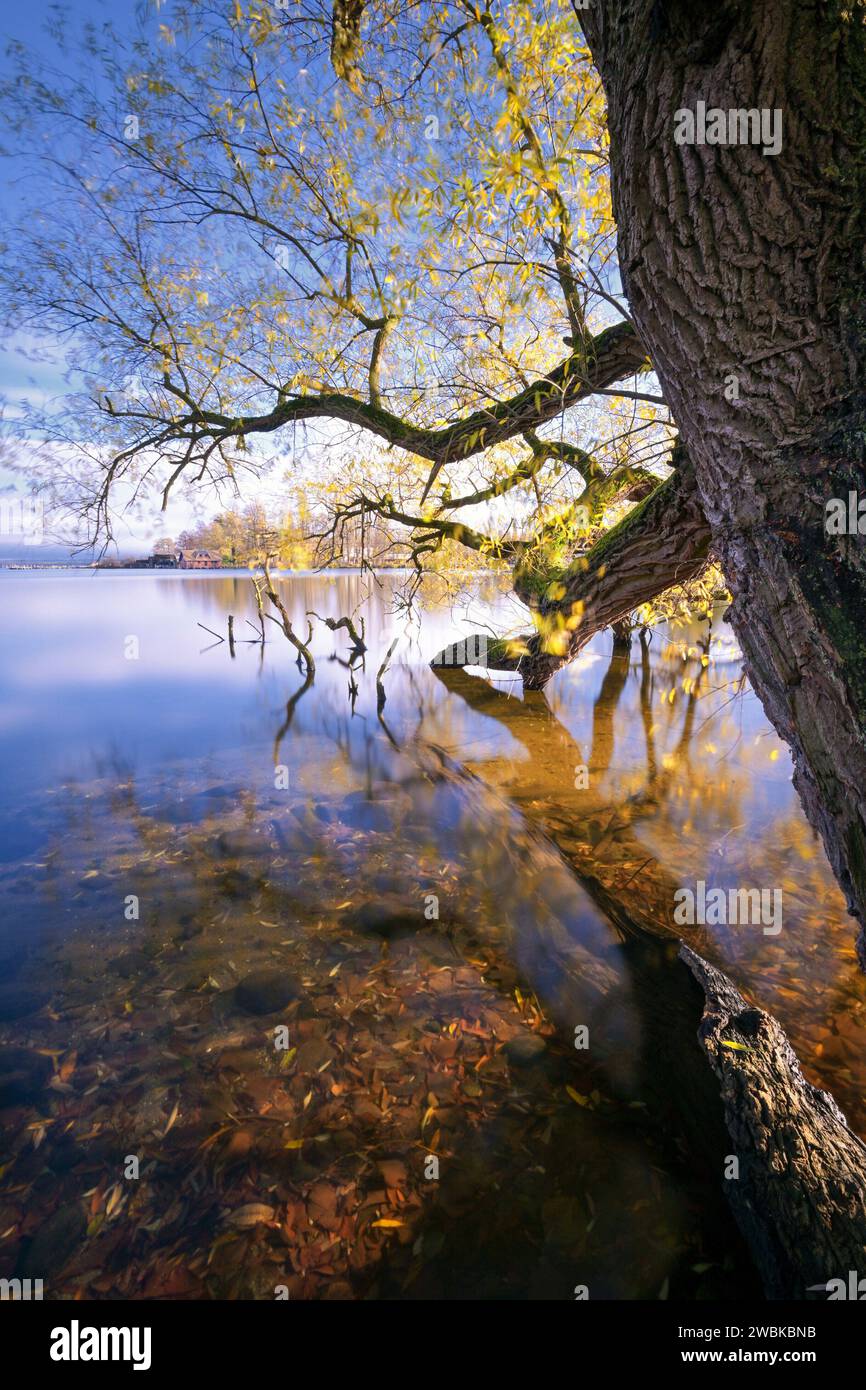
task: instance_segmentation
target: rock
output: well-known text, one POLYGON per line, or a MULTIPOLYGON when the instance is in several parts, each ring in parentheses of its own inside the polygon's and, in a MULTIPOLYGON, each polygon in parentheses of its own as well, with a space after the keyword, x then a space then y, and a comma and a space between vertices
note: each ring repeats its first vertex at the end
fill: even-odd
POLYGON ((260 1053, 252 1048, 239 1048, 228 1048, 219 1055, 217 1066, 221 1069, 229 1069, 243 1075, 261 1069, 262 1063, 262 1057, 260 1053))
POLYGON ((50 1148, 47 1155, 47 1162, 50 1169, 55 1173, 62 1173, 71 1170, 87 1158, 87 1151, 75 1141, 71 1135, 67 1134, 60 1137, 50 1148))
POLYGON ((260 880, 242 870, 227 870, 218 876, 217 883, 220 891, 226 896, 233 899, 241 899, 251 897, 258 887, 260 880))
POLYGON ((308 1072, 317 1072, 336 1056, 335 1050, 323 1038, 311 1037, 299 1045, 295 1058, 295 1065, 299 1071, 308 1072))
POLYGON ((506 1043, 503 1050, 510 1064, 518 1067, 529 1066, 540 1061, 547 1051, 546 1041, 536 1033, 521 1033, 506 1043))
POLYGON ((272 1013, 283 1008, 297 996, 298 990, 296 985, 283 969, 274 969, 255 972, 248 975, 236 986, 235 993, 236 1003, 246 1012, 256 1015, 262 1015, 272 1013))
POLYGON ((0 1046, 0 1107, 27 1103, 37 1098, 51 1077, 53 1068, 50 1059, 32 1050, 16 1046, 0 1046))
POLYGON ((217 784, 204 789, 195 794, 199 798, 204 799, 229 801, 236 804, 240 797, 242 789, 236 785, 222 784, 217 784))
POLYGON ((421 901, 408 907, 405 902, 380 900, 368 902, 346 912, 345 920, 351 928, 369 934, 374 934, 386 939, 415 932, 425 925, 421 901))
POLYGON ((18 1263, 18 1276, 25 1278, 43 1278, 49 1286, 66 1264, 83 1238, 86 1230, 86 1221, 83 1209, 79 1203, 73 1202, 62 1205, 43 1225, 36 1234, 29 1247, 18 1263))
POLYGON ((48 1002, 51 996, 49 992, 14 984, 5 984, 0 987, 0 1021, 9 1021, 24 1017, 37 1012, 48 1002))
POLYGON ((190 913, 185 913, 178 919, 180 930, 173 939, 176 944, 190 940, 204 932, 204 926, 190 913))
POLYGON ((224 856, 237 859, 267 855, 271 854, 271 848, 266 838, 252 830, 246 829, 239 829, 222 833, 217 840, 218 852, 224 856))

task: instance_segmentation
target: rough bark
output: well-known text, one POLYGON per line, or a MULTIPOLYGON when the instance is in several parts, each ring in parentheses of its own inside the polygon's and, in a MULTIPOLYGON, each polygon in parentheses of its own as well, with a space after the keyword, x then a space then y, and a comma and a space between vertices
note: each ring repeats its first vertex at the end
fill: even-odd
POLYGON ((827 499, 866 494, 866 398, 864 394, 866 194, 866 35, 859 10, 792 0, 733 0, 708 7, 681 0, 598 0, 580 14, 608 99, 614 205, 624 288, 690 456, 713 545, 735 599, 730 614, 753 684, 772 723, 793 750, 796 783, 809 819, 819 831, 852 913, 866 921, 866 648, 859 625, 866 595, 866 559, 861 538, 825 535, 824 516, 827 499), (783 149, 774 157, 755 145, 675 144, 675 111, 695 110, 699 100, 709 107, 782 111, 783 149))
POLYGON ((783 1030, 772 1016, 748 1004, 727 977, 684 945, 679 954, 703 989, 706 1000, 698 1037, 720 1086, 727 1127, 739 1165, 739 1177, 723 1182, 727 1197, 760 1270, 769 1299, 826 1298, 825 1286, 832 1278, 847 1281, 849 1272, 861 1270, 866 1239, 866 1146, 853 1134, 831 1095, 807 1083, 783 1030))

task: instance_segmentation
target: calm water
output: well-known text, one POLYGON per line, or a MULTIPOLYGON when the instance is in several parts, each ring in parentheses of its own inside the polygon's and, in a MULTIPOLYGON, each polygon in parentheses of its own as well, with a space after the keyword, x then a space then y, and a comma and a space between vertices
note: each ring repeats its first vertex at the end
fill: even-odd
POLYGON ((695 1036, 699 1005, 670 944, 683 935, 785 1025, 810 1078, 828 1087, 863 1134, 864 989, 842 900, 790 784, 790 761, 742 679, 738 652, 724 625, 660 632, 623 655, 604 634, 543 695, 522 699, 519 681, 428 669, 432 653, 485 620, 496 632, 520 626, 518 606, 492 581, 458 604, 432 589, 416 613, 399 611, 396 576, 295 576, 280 585, 297 631, 313 611, 316 678, 307 688, 284 636, 270 622, 262 645, 250 579, 243 574, 0 573, 3 786, 0 804, 0 1092, 6 1156, 0 1164, 0 1275, 29 1271, 56 1297, 326 1297, 572 1297, 580 1284, 594 1297, 750 1297, 755 1280, 720 1191, 724 1136, 695 1036), (784 928, 773 938, 754 927, 674 927, 674 891, 703 877, 709 885, 781 888, 784 928), (349 664, 349 639, 320 620, 364 616, 367 659, 349 664), (637 929, 618 933, 603 909, 613 899, 637 929))

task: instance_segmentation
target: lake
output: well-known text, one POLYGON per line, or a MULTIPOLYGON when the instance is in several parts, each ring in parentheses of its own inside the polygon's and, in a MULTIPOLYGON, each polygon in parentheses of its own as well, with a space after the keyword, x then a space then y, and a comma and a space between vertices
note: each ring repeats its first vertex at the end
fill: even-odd
POLYGON ((674 957, 682 936, 784 1025, 809 1079, 828 1088, 864 1136, 864 982, 843 900, 791 784, 791 762, 743 677, 738 649, 725 622, 658 629, 623 652, 605 632, 540 695, 523 696, 519 678, 429 668, 434 652, 485 624, 491 632, 521 630, 520 607, 497 579, 470 577, 455 594, 436 576, 408 612, 398 601, 405 575, 338 572, 282 576, 279 590, 299 634, 312 622, 316 678, 309 684, 280 628, 266 621, 264 642, 248 573, 1 571, 0 1114, 6 1142, 0 1172, 0 1277, 27 1271, 57 1298, 567 1298, 749 1298, 759 1286, 721 1191, 726 1139, 695 1034, 701 1008, 674 957), (781 927, 675 924, 675 893, 695 883, 779 890, 784 906, 781 927), (323 620, 364 619, 365 659, 352 661, 349 637, 323 620))

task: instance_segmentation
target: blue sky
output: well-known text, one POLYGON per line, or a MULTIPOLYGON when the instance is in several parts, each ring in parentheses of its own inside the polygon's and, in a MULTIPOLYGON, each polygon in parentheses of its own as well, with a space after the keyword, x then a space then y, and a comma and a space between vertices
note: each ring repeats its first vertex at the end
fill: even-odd
MULTIPOLYGON (((59 15, 67 15, 69 30, 73 35, 88 23, 98 26, 110 19, 115 28, 132 33, 143 25, 150 27, 169 20, 172 0, 167 0, 159 7, 136 0, 77 0, 60 5, 51 0, 28 0, 23 4, 4 6, 0 15, 0 79, 7 79, 13 69, 8 46, 18 42, 61 69, 66 61, 77 69, 79 58, 63 54, 51 32, 59 15)), ((0 344, 0 393, 13 434, 24 401, 41 404, 69 389, 64 379, 64 344, 42 341, 24 325, 20 331, 0 344)), ((145 548, 150 538, 184 529, 194 521, 192 511, 179 500, 169 517, 154 516, 149 519, 128 519, 128 535, 118 537, 122 550, 137 551, 145 548)), ((19 206, 18 185, 22 177, 32 180, 32 171, 16 165, 14 158, 0 159, 0 197, 4 218, 14 217, 19 206)), ((28 490, 27 479, 9 471, 0 460, 0 495, 28 490)), ((0 533, 0 556, 23 553, 37 557, 29 544, 23 552, 16 538, 0 533)), ((47 544, 60 539, 56 533, 45 538, 47 544)), ((211 512, 220 510, 216 498, 211 512)))
MULTIPOLYGON (((129 16, 130 29, 136 27, 136 0, 74 0, 70 5, 59 5, 53 0, 27 0, 24 4, 5 5, 0 12, 0 37, 2 44, 0 55, 0 79, 7 79, 12 69, 9 57, 9 43, 21 43, 59 66, 64 62, 56 44, 46 31, 54 16, 64 11, 70 16, 70 26, 75 27, 88 22, 98 24, 110 17, 118 27, 123 27, 125 16, 129 16)), ((16 399, 38 392, 51 395, 63 389, 62 370, 62 348, 58 349, 57 366, 31 360, 30 354, 36 344, 28 333, 22 333, 18 344, 4 343, 0 349, 0 394, 8 399, 13 410, 16 399)), ((9 158, 0 161, 0 194, 4 216, 14 213, 18 204, 17 185, 22 173, 9 158)))

